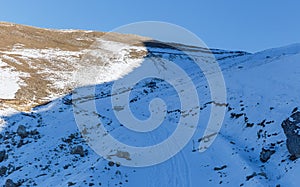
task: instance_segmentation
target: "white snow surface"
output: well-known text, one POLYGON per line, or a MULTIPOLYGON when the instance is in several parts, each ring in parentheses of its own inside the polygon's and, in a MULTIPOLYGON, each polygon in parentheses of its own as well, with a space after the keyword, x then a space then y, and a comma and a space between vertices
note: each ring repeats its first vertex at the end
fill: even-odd
MULTIPOLYGON (((221 58, 218 62, 223 72, 227 90, 227 111, 222 127, 214 143, 204 152, 200 153, 197 149, 210 114, 211 100, 207 83, 200 70, 191 65, 190 59, 183 55, 173 55, 168 53, 178 53, 170 49, 162 56, 184 67, 188 74, 193 80, 198 91, 201 102, 199 107, 201 119, 194 135, 187 145, 176 155, 167 161, 154 166, 137 168, 109 166, 107 160, 96 154, 80 136, 74 117, 73 108, 69 102, 72 98, 70 94, 56 99, 47 105, 34 108, 31 113, 22 113, 7 109, 1 111, 1 137, 0 151, 5 150, 8 156, 0 165, 8 168, 5 174, 0 177, 0 185, 4 185, 6 179, 11 179, 15 182, 19 181, 24 186, 127 186, 165 186, 177 187, 186 186, 196 187, 201 186, 299 186, 297 177, 300 171, 299 160, 291 161, 285 143, 286 138, 281 127, 282 121, 289 117, 293 108, 300 105, 300 94, 300 52, 299 44, 287 47, 269 50, 254 54, 231 55, 225 51, 221 54, 215 55, 221 58), (271 147, 276 151, 266 163, 260 162, 260 153, 262 148, 271 147), (40 133, 30 135, 22 140, 16 133, 18 125, 25 125, 28 132, 36 130, 40 133), (84 156, 70 154, 70 150, 77 145, 82 145, 86 151, 84 156), (243 114, 238 118, 231 118, 232 114, 243 114), (253 123, 253 127, 247 127, 246 123, 253 123), (264 126, 258 124, 265 120, 264 126)), ((96 88, 99 92, 95 101, 107 131, 119 140, 129 144, 143 146, 151 145, 163 140, 172 134, 177 120, 180 115, 180 105, 175 90, 166 83, 157 81, 155 88, 150 88, 143 81, 131 90, 132 96, 131 110, 137 118, 146 119, 149 114, 148 107, 151 100, 156 97, 162 98, 168 106, 169 113, 161 127, 151 134, 144 134, 132 133, 122 126, 112 112, 110 90, 114 80, 120 79, 144 64, 142 59, 131 59, 126 56, 129 46, 118 43, 100 41, 99 50, 94 52, 94 56, 100 56, 105 65, 99 70, 101 74, 92 83, 97 84, 96 88)), ((1 85, 0 97, 13 98, 15 93, 18 89, 18 72, 9 71, 4 67, 5 63, 0 61, 1 85), (1 91, 6 88, 6 92, 1 91)), ((65 55, 65 51, 24 49, 7 52, 30 58, 42 55, 48 58, 77 55, 72 53, 65 55)), ((160 54, 166 50, 148 48, 154 54, 160 54)), ((74 81, 70 76, 65 77, 65 81, 74 81)), ((86 98, 81 102, 90 102, 86 98)), ((146 48, 135 48, 140 51, 146 48)))
POLYGON ((15 93, 17 92, 20 87, 19 86, 19 82, 21 81, 19 77, 20 73, 16 71, 15 72, 13 68, 8 67, 8 65, 0 60, 0 98, 5 99, 12 99, 15 97, 15 93))

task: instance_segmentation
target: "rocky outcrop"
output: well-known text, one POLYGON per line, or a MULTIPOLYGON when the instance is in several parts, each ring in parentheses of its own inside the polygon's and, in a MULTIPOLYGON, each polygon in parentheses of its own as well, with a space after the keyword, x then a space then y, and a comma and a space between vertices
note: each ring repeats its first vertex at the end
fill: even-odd
POLYGON ((274 150, 266 149, 263 148, 260 154, 260 159, 263 163, 268 161, 270 159, 271 155, 272 155, 276 152, 274 150))
POLYGON ((287 148, 290 154, 291 154, 291 158, 295 159, 300 157, 300 113, 299 111, 295 111, 289 118, 283 121, 281 125, 287 138, 286 142, 287 148))
POLYGON ((18 185, 11 180, 12 179, 7 179, 5 185, 5 187, 17 187, 20 185, 18 185))
POLYGON ((0 169, 0 175, 1 177, 5 175, 7 171, 7 167, 3 166, 1 166, 0 169))
POLYGON ((22 125, 20 125, 17 130, 17 134, 22 138, 26 138, 28 135, 27 130, 26 132, 26 127, 22 125))
POLYGON ((80 145, 76 146, 71 149, 71 154, 77 154, 81 156, 82 158, 84 155, 84 150, 82 146, 80 145))
POLYGON ((0 151, 0 162, 1 162, 5 159, 6 155, 6 151, 5 150, 1 150, 3 151, 0 151))

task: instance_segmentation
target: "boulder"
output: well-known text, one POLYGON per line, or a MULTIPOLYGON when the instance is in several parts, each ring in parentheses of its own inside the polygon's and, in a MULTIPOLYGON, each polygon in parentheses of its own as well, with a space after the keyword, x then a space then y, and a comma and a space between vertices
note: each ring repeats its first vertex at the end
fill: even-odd
POLYGON ((77 154, 81 156, 82 158, 84 155, 84 150, 82 146, 80 145, 78 145, 74 147, 71 149, 71 154, 77 154))
POLYGON ((3 166, 1 166, 0 169, 0 176, 4 176, 5 175, 7 171, 7 167, 3 166))
POLYGON ((17 134, 22 138, 24 138, 28 136, 28 132, 26 131, 26 127, 23 125, 19 125, 18 129, 17 130, 17 134))
POLYGON ((260 154, 260 159, 262 162, 266 162, 270 159, 271 155, 275 153, 275 150, 263 149, 265 148, 263 148, 260 154))
POLYGON ((1 150, 3 151, 0 151, 0 162, 1 162, 5 159, 6 155, 6 151, 5 150, 1 150))
POLYGON ((293 158, 299 158, 300 156, 300 113, 299 111, 295 111, 290 117, 283 121, 281 125, 287 138, 286 142, 287 148, 289 152, 293 158))
POLYGON ((19 186, 10 179, 7 179, 5 183, 5 187, 17 187, 19 186))

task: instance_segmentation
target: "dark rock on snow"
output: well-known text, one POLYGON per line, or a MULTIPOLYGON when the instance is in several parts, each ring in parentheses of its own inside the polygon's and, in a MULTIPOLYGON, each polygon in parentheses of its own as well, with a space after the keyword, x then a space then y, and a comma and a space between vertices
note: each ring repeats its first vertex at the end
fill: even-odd
POLYGON ((17 130, 17 134, 22 138, 26 138, 28 135, 27 130, 26 132, 26 127, 24 125, 20 125, 17 130))
POLYGON ((80 145, 76 146, 71 149, 71 154, 79 154, 82 158, 84 155, 84 150, 82 146, 80 145))
POLYGON ((3 151, 0 151, 0 162, 1 162, 5 159, 6 155, 6 151, 5 150, 1 150, 3 151))
POLYGON ((3 166, 1 166, 0 169, 0 176, 4 176, 5 175, 7 171, 7 167, 3 166))
POLYGON ((260 154, 260 159, 262 162, 266 162, 270 159, 271 155, 275 153, 275 151, 273 150, 265 149, 263 148, 260 154))
POLYGON ((298 111, 296 112, 295 112, 287 119, 283 121, 281 125, 287 138, 286 142, 287 148, 289 152, 292 156, 294 158, 299 158, 300 156, 300 112, 298 111))
POLYGON ((5 187, 17 187, 18 185, 11 180, 12 179, 7 179, 5 185, 5 187))

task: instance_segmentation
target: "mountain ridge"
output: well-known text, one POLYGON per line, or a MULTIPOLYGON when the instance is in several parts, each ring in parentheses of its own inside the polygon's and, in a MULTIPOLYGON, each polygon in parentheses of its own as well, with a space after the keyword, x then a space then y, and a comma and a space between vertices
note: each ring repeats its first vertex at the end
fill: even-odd
MULTIPOLYGON (((171 53, 176 54, 172 49, 195 52, 206 52, 220 55, 228 53, 228 56, 237 56, 249 54, 241 51, 227 51, 214 49, 210 50, 196 47, 172 43, 165 43, 153 40, 149 38, 141 37, 136 35, 112 33, 107 33, 91 31, 71 30, 72 31, 44 29, 35 27, 6 23, 1 22, 0 25, 1 30, 0 37, 4 39, 0 45, 0 51, 2 64, 1 66, 9 71, 16 71, 24 75, 15 75, 10 79, 17 79, 21 83, 15 86, 22 88, 16 90, 16 100, 12 97, 4 98, 0 95, 1 103, 12 106, 21 111, 30 111, 30 108, 42 104, 51 100, 51 94, 61 96, 68 93, 73 89, 71 77, 67 77, 57 76, 57 71, 71 72, 80 67, 80 62, 85 54, 93 50, 94 44, 98 38, 108 41, 120 43, 134 47, 140 47, 140 52, 136 52, 135 49, 129 49, 126 55, 134 55, 134 58, 143 58, 143 56, 151 52, 147 49, 152 49, 157 51, 169 48, 171 53), (62 78, 68 83, 63 86, 54 86, 58 83, 62 85, 62 78), (48 72, 44 72, 45 68, 52 71, 48 72), (59 64, 67 64, 62 67, 59 64), (31 92, 36 89, 38 92, 31 92), (51 72, 55 69, 56 73, 51 72)), ((1 89, 2 93, 6 89, 1 89)))

